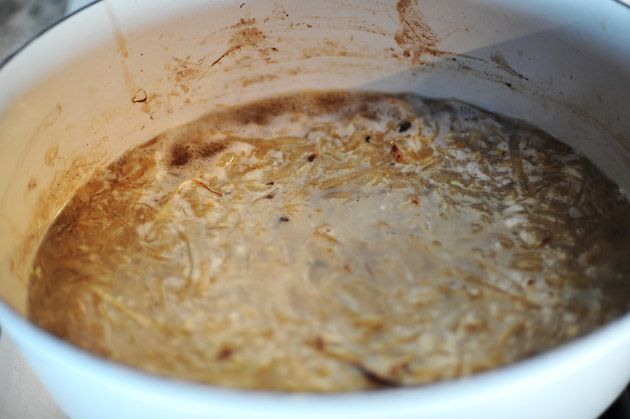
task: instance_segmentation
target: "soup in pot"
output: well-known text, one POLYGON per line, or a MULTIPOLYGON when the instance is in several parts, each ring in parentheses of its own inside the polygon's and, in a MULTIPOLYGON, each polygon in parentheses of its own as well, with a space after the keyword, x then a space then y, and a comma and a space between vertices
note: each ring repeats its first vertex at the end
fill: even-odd
POLYGON ((221 110, 131 149, 80 188, 49 229, 35 257, 30 285, 29 314, 35 323, 67 341, 106 358, 164 376, 245 389, 328 392, 416 385, 468 375, 522 360, 587 333, 630 310, 630 257, 630 205, 618 188, 581 154, 532 126, 455 101, 428 100, 412 95, 339 92, 308 92, 221 110))

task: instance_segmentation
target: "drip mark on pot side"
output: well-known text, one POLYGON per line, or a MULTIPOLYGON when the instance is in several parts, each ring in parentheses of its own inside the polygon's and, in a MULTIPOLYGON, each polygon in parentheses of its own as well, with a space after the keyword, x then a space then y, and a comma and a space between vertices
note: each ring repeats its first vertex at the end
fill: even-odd
POLYGON ((137 86, 128 65, 127 61, 129 56, 129 52, 127 40, 121 28, 120 22, 114 12, 113 8, 109 2, 104 2, 106 11, 111 23, 112 29, 116 44, 117 53, 122 57, 121 62, 124 80, 126 89, 131 102, 135 104, 138 103, 142 103, 142 111, 150 115, 149 98, 145 91, 137 86), (144 97, 141 96, 143 92, 144 97))
POLYGON ((235 52, 248 47, 256 47, 261 41, 265 39, 265 35, 263 33, 256 25, 256 18, 246 19, 242 18, 235 24, 230 27, 233 29, 238 29, 238 31, 233 34, 229 41, 227 50, 211 63, 210 68, 218 64, 225 58, 235 52))
POLYGON ((501 69, 511 75, 523 80, 528 80, 528 78, 521 73, 515 70, 509 63, 503 55, 498 52, 494 52, 490 57, 491 61, 497 65, 501 69))
POLYGON ((428 54, 435 56, 441 56, 446 54, 437 47, 439 40, 437 36, 430 27, 426 24, 422 15, 418 9, 415 0, 399 0, 397 4, 397 10, 400 22, 401 29, 395 34, 394 38, 399 47, 403 49, 403 56, 411 58, 414 64, 418 64, 422 63, 422 56, 428 54))

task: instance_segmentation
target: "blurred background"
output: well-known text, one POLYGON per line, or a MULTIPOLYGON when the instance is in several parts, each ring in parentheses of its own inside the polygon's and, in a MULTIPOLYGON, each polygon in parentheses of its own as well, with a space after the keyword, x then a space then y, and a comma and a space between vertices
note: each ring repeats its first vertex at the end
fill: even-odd
POLYGON ((33 36, 60 19, 65 14, 68 0, 0 0, 0 59, 4 59, 8 55, 33 36))

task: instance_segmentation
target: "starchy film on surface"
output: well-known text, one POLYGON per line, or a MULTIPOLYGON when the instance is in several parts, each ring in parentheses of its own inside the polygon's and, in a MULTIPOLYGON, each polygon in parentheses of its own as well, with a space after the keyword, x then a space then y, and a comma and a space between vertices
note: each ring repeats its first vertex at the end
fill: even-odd
POLYGON ((37 253, 30 284, 30 317, 34 322, 66 340, 104 357, 164 376, 247 389, 328 392, 415 385, 472 374, 521 360, 584 334, 629 311, 630 206, 617 187, 581 155, 536 128, 454 101, 424 100, 416 96, 365 93, 311 92, 251 104, 211 114, 130 150, 80 188, 51 227, 37 253))

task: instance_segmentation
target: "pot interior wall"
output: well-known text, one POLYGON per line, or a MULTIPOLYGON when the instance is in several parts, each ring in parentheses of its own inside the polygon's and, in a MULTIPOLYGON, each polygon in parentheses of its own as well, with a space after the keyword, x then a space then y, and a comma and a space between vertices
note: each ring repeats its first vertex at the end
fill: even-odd
POLYGON ((30 262, 46 227, 75 191, 93 172, 132 146, 148 140, 166 129, 192 120, 211 110, 268 96, 310 89, 357 89, 387 91, 410 91, 431 97, 456 98, 534 123, 584 152, 623 188, 630 191, 630 176, 625 172, 630 162, 630 103, 626 96, 630 89, 630 42, 630 26, 622 6, 614 2, 563 1, 497 2, 486 0, 411 0, 241 1, 189 2, 112 0, 98 3, 45 34, 5 66, 0 73, 0 243, 0 297, 20 313, 25 313, 30 262), (77 28, 89 32, 82 36, 77 28))

